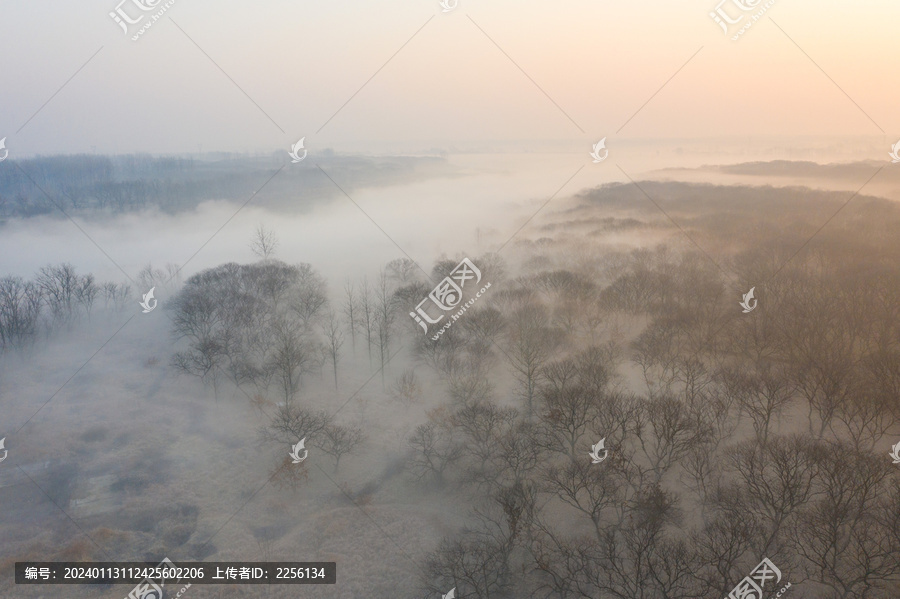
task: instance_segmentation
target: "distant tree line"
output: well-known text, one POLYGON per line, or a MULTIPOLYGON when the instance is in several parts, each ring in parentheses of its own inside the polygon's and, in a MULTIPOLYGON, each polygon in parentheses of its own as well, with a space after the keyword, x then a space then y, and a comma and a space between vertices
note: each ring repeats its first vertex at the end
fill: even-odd
POLYGON ((20 168, 0 168, 0 220, 17 217, 28 217, 46 214, 60 215, 57 205, 68 213, 89 213, 94 211, 123 212, 138 210, 154 206, 169 210, 190 209, 206 199, 237 199, 243 190, 249 191, 252 185, 248 178, 251 174, 248 169, 241 173, 218 169, 190 159, 137 155, 114 157, 87 155, 72 155, 20 160, 20 168))
MULTIPOLYGON (((44 215, 62 216, 60 208, 68 214, 119 213, 155 208, 172 213, 194 209, 202 202, 212 200, 246 201, 284 162, 288 154, 277 153, 270 156, 241 156, 221 155, 209 160, 174 157, 160 157, 143 154, 118 156, 78 155, 41 157, 17 160, 13 156, 0 170, 0 223, 8 219, 44 215)), ((387 158, 341 157, 324 151, 320 157, 324 166, 342 171, 342 188, 351 189, 357 185, 382 185, 411 178, 419 164, 437 159, 403 157, 387 158)), ((307 201, 334 196, 338 191, 328 179, 307 176, 310 166, 300 165, 295 169, 283 171, 266 186, 271 206, 296 209, 298 193, 307 201)))

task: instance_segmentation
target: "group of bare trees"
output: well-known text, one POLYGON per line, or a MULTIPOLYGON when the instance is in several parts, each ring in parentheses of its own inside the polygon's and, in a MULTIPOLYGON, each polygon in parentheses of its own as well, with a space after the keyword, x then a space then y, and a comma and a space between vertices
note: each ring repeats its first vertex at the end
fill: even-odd
POLYGON ((300 389, 304 376, 320 368, 324 358, 324 349, 319 328, 328 304, 324 279, 307 264, 290 265, 274 260, 265 260, 254 264, 242 265, 231 263, 206 270, 189 278, 171 303, 174 333, 187 342, 187 348, 174 354, 174 365, 181 370, 210 382, 217 394, 221 376, 228 376, 237 384, 249 384, 263 394, 274 386, 283 402, 291 402, 300 389))
POLYGON ((374 284, 364 277, 361 282, 347 281, 344 288, 345 297, 341 310, 354 350, 357 346, 357 339, 364 341, 370 365, 374 356, 378 361, 383 374, 391 357, 391 352, 398 330, 398 316, 405 307, 397 290, 418 280, 415 265, 410 259, 398 259, 390 263, 379 274, 374 284))
POLYGON ((308 264, 289 265, 271 258, 277 242, 262 229, 258 233, 257 245, 262 261, 249 265, 225 264, 190 277, 171 303, 174 333, 186 347, 172 356, 175 367, 210 384, 216 395, 223 380, 251 388, 258 407, 270 406, 274 409, 261 433, 264 440, 286 447, 303 439, 333 458, 336 471, 343 456, 353 451, 363 440, 362 428, 337 424, 329 413, 312 411, 298 399, 307 376, 321 371, 326 362, 332 367, 336 389, 344 336, 343 324, 329 304, 325 280, 308 264), (278 397, 278 404, 265 399, 271 395, 278 397))
POLYGON ((409 480, 456 489, 471 502, 472 520, 458 535, 445 538, 424 562, 423 581, 433 593, 456 587, 459 597, 668 598, 723 598, 765 557, 776 563, 798 597, 889 599, 900 593, 900 477, 882 442, 900 417, 900 279, 895 271, 860 269, 825 256, 792 264, 783 276, 792 283, 761 289, 766 314, 743 315, 735 309, 718 270, 701 256, 640 249, 595 272, 543 271, 514 280, 434 342, 419 341, 417 360, 445 383, 447 401, 410 435, 409 480), (609 455, 595 464, 588 451, 603 437, 609 455), (623 344, 616 325, 623 323, 640 330, 623 344), (496 380, 512 379, 511 391, 498 396, 496 380))
POLYGON ((122 310, 132 298, 130 284, 98 283, 92 274, 78 275, 74 266, 68 263, 42 267, 31 281, 18 276, 7 276, 0 278, 0 352, 28 346, 34 343, 40 334, 74 325, 81 318, 90 318, 101 300, 105 309, 122 310))
POLYGON ((314 411, 295 403, 280 404, 275 411, 271 420, 261 431, 262 440, 283 446, 296 444, 301 439, 306 439, 307 445, 315 447, 331 457, 334 461, 334 472, 338 471, 341 460, 345 455, 353 453, 366 437, 360 427, 337 424, 333 415, 323 411, 314 411))
MULTIPOLYGON (((262 231, 257 248, 261 261, 251 265, 226 264, 191 277, 174 303, 175 330, 188 346, 175 356, 175 365, 216 385, 221 374, 264 395, 273 388, 281 401, 262 437, 285 446, 302 438, 334 459, 335 467, 364 440, 361 428, 337 424, 328 411, 315 412, 297 398, 309 373, 328 369, 337 388, 343 354, 363 346, 372 368, 396 381, 383 389, 408 406, 423 400, 426 371, 447 394, 409 436, 406 469, 411 484, 458 494, 471 506, 472 520, 459 534, 447 537, 424 559, 423 580, 429 590, 442 593, 455 586, 459 597, 663 598, 682 599, 726 596, 765 556, 776 563, 801 597, 888 599, 900 589, 900 478, 881 446, 900 416, 900 280, 894 272, 865 273, 825 256, 792 264, 781 276, 792 282, 759 288, 760 312, 742 315, 718 269, 701 255, 644 249, 572 270, 546 268, 509 280, 503 262, 490 255, 475 260, 496 291, 433 341, 407 314, 458 261, 440 260, 427 277, 410 259, 394 260, 374 279, 346 283, 339 309, 330 303, 323 279, 308 265, 287 265, 271 258, 277 244, 262 231), (414 367, 394 370, 390 361, 404 345, 413 347, 414 367), (607 453, 596 463, 589 450, 603 438, 607 453)), ((754 256, 739 256, 734 267, 746 270, 754 256)))

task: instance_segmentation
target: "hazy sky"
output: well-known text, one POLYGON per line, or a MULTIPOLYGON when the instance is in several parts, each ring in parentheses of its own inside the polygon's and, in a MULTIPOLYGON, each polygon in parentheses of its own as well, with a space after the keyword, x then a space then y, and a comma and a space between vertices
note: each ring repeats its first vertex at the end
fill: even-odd
MULTIPOLYGON (((238 2, 234 0, 175 0, 162 19, 135 42, 108 16, 120 0, 19 2, 0 0, 0 74, 0 135, 13 155, 89 152, 267 151, 285 147, 305 135, 307 148, 332 147, 342 151, 438 147, 451 149, 494 140, 520 140, 524 146, 567 140, 589 142, 608 135, 609 140, 726 138, 734 140, 756 136, 861 136, 893 142, 900 134, 900 51, 896 26, 900 21, 900 4, 894 0, 776 1, 761 20, 735 43, 709 17, 718 0, 660 1, 567 0, 561 3, 460 0, 457 9, 442 14, 438 0, 358 0, 238 2), (625 126, 626 121, 671 77, 671 81, 625 126), (325 122, 363 86, 361 91, 324 127, 325 122), (58 94, 26 125, 22 126, 58 90, 58 94)), ((121 6, 129 15, 143 14, 128 0, 121 6)), ((723 10, 750 19, 727 0, 723 10)))

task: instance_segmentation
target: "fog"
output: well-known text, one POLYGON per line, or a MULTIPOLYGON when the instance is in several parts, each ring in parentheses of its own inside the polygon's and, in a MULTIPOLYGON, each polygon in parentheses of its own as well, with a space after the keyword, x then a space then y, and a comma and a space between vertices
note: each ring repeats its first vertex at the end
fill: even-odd
MULTIPOLYGON (((887 454, 898 435, 898 207, 893 173, 852 196, 880 165, 761 161, 763 155, 732 147, 717 164, 704 151, 663 156, 630 173, 628 147, 600 165, 572 152, 448 154, 395 180, 350 174, 346 164, 320 165, 350 196, 298 177, 259 193, 252 201, 199 196, 197 205, 99 209, 81 203, 72 215, 7 216, 0 230, 0 403, 8 458, 0 466, 0 585, 6 597, 47 597, 46 589, 12 584, 10 564, 22 560, 335 561, 337 585, 248 587, 191 586, 190 597, 437 597, 456 587, 459 597, 722 597, 767 557, 780 571, 794 597, 894 597, 900 587, 897 475, 887 454), (464 257, 479 270, 477 286, 463 285, 466 312, 423 329, 411 315, 439 280, 458 271, 464 257), (145 314, 138 303, 152 285, 159 306, 145 314), (302 438, 310 454, 298 465, 288 455, 302 438)), ((62 597, 124 597, 131 586, 54 586, 62 597)), ((302 176, 325 177, 311 167, 302 176)), ((181 587, 167 584, 166 599, 181 587)))
MULTIPOLYGON (((500 247, 546 202, 558 192, 545 210, 554 212, 565 197, 585 188, 639 176, 647 179, 747 185, 799 185, 816 189, 856 191, 878 167, 863 163, 826 177, 798 166, 791 171, 775 166, 758 173, 748 168, 721 166, 785 159, 789 154, 808 161, 834 150, 830 142, 816 139, 788 150, 773 140, 756 140, 754 144, 702 143, 676 143, 653 140, 613 149, 613 159, 600 167, 578 169, 589 156, 565 151, 466 153, 445 155, 424 173, 411 174, 403 184, 362 181, 347 195, 311 167, 306 177, 314 178, 322 196, 312 201, 302 194, 273 194, 265 188, 251 200, 252 191, 226 202, 209 194, 197 208, 168 214, 155 207, 123 214, 92 213, 89 220, 74 214, 75 225, 51 206, 52 215, 6 223, 0 234, 0 272, 27 276, 63 257, 103 279, 123 280, 147 265, 185 264, 185 275, 231 260, 250 260, 249 240, 259 224, 264 224, 278 235, 282 260, 314 262, 333 283, 340 285, 342 278, 372 273, 403 252, 424 267, 442 255, 487 251, 500 247)), ((867 185, 867 192, 900 199, 900 183, 890 170, 867 185)), ((874 140, 863 139, 846 149, 874 156, 884 148, 874 140)), ((344 187, 341 166, 321 165, 344 187)), ((269 176, 261 172, 253 180, 260 186, 269 176)))
POLYGON ((898 599, 900 593, 900 126, 897 121, 897 0, 814 3, 749 0, 530 3, 504 0, 270 2, 135 0, 82 3, 51 1, 0 4, 0 322, 0 599, 898 599), (155 563, 334 563, 336 579, 262 585, 119 579, 56 586, 18 563, 155 563))
MULTIPOLYGON (((444 174, 397 186, 359 188, 346 196, 336 187, 327 199, 305 209, 302 196, 297 198, 297 206, 268 209, 266 190, 238 212, 241 202, 206 200, 196 210, 168 215, 155 209, 87 221, 76 217, 83 230, 132 277, 146 264, 181 264, 209 239, 213 239, 187 267, 187 274, 231 260, 245 261, 253 258, 248 245, 255 228, 262 222, 278 236, 282 260, 313 262, 336 283, 345 277, 373 273, 405 251, 412 259, 427 266, 440 255, 468 251, 482 251, 500 246, 578 170, 580 160, 568 154, 465 154, 448 157, 444 174), (232 217, 221 233, 213 234, 232 217)), ((0 264, 5 272, 26 276, 62 256, 102 278, 122 278, 122 273, 69 221, 56 214, 51 218, 34 218, 7 224, 0 239, 0 264)), ((580 171, 568 190, 623 175, 608 168, 603 174, 580 171)), ((328 172, 340 182, 342 172, 328 172)))

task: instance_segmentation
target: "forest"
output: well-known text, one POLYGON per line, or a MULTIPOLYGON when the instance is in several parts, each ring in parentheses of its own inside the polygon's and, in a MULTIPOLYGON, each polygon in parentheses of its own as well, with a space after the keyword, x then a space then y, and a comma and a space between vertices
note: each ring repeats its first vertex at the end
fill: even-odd
MULTIPOLYGON (((370 561, 395 561, 415 582, 402 596, 440 596, 455 588, 457 598, 676 599, 727 597, 765 558, 779 570, 778 583, 770 580, 763 596, 773 596, 789 582, 789 596, 830 599, 888 599, 900 596, 900 471, 888 452, 900 438, 900 208, 889 201, 862 195, 820 229, 847 195, 796 188, 752 188, 643 182, 635 186, 608 185, 583 192, 504 252, 446 255, 425 269, 408 257, 396 258, 370 277, 348 278, 318 271, 314 263, 278 259, 278 240, 261 226, 252 244, 257 261, 225 263, 182 278, 178 266, 144 268, 135 287, 98 281, 67 263, 44 267, 30 279, 6 275, 0 282, 0 360, 38 350, 55 335, 107 312, 128 313, 151 285, 163 290, 169 352, 161 371, 185 389, 184 404, 207 403, 224 412, 251 408, 261 424, 241 423, 268 452, 267 469, 275 491, 290 500, 312 487, 339 484, 342 502, 377 523, 381 507, 400 500, 454 507, 432 537, 396 539, 370 561), (466 257, 492 287, 435 341, 409 314, 466 257), (370 418, 350 419, 348 404, 365 388, 374 405, 370 418), (324 460, 293 465, 287 449, 301 439, 324 460), (642 241, 637 248, 605 242, 611 232, 626 231, 642 241), (668 219, 653 207, 633 207, 642 190, 659 201, 668 219), (747 314, 738 303, 752 286, 759 305, 747 314), (401 444, 389 455, 379 450, 395 436, 401 444)), ((191 528, 164 549, 172 559, 200 559, 212 554, 191 528)), ((278 555, 278 534, 261 533, 240 559, 278 555)), ((191 588, 196 597, 244 597, 242 589, 191 588)), ((125 543, 135 558, 150 558, 137 544, 125 543)), ((271 596, 290 596, 290 590, 270 589, 271 596)))
MULTIPOLYGON (((282 153, 258 156, 253 159, 217 153, 205 159, 197 157, 158 157, 142 154, 114 156, 80 155, 37 157, 23 160, 19 169, 0 169, 0 223, 16 217, 82 215, 94 217, 155 209, 174 214, 192 210, 202 202, 212 200, 243 201, 257 190, 261 181, 280 171, 285 159, 282 153)), ((316 158, 324 168, 340 168, 345 178, 341 184, 349 190, 362 183, 375 186, 393 184, 445 170, 444 161, 438 157, 371 157, 339 155, 325 148, 316 158)), ((315 167, 304 165, 275 179, 267 191, 268 203, 283 210, 299 208, 290 198, 299 191, 308 201, 300 207, 308 209, 312 204, 333 197, 336 193, 334 185, 325 178, 307 176, 315 167)))

